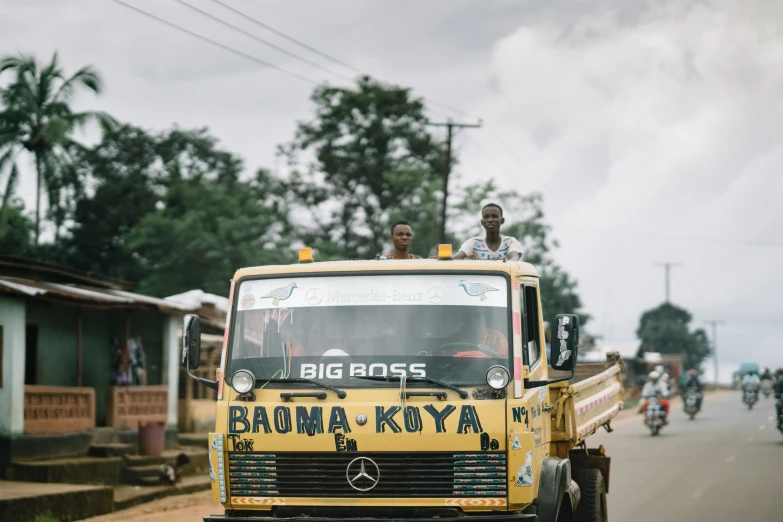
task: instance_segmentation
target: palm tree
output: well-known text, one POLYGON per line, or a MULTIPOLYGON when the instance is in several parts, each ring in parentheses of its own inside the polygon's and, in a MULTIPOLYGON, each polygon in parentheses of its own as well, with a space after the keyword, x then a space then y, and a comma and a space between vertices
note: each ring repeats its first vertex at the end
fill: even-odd
MULTIPOLYGON (((98 122, 104 130, 114 126, 116 121, 105 113, 95 111, 73 112, 69 105, 78 89, 87 89, 98 95, 102 87, 102 81, 98 73, 89 66, 83 67, 70 77, 66 77, 59 65, 56 52, 50 63, 41 68, 35 58, 29 55, 7 56, 0 60, 0 75, 7 71, 15 73, 15 77, 5 89, 0 90, 0 101, 2 105, 0 112, 0 176, 6 168, 8 173, 0 214, 0 237, 2 237, 7 221, 7 207, 19 173, 16 161, 20 152, 25 151, 32 155, 37 176, 36 191, 35 246, 38 245, 40 232, 41 194, 44 189, 48 190, 50 206, 60 206, 59 195, 65 181, 77 189, 70 168, 72 151, 82 146, 72 138, 74 132, 92 121, 98 122)), ((62 217, 62 212, 54 214, 62 217)), ((57 223, 58 232, 61 221, 57 223)))

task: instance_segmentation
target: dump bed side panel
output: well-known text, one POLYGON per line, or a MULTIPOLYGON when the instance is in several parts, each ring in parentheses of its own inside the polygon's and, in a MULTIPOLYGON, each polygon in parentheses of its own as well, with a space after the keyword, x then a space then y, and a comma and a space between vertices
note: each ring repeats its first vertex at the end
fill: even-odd
POLYGON ((582 442, 604 424, 608 422, 622 410, 623 396, 622 366, 618 363, 603 365, 590 365, 589 375, 579 381, 552 388, 550 398, 555 407, 552 423, 552 442, 560 447, 553 454, 559 454, 582 442), (603 370, 599 372, 594 371, 596 366, 603 366, 603 370))

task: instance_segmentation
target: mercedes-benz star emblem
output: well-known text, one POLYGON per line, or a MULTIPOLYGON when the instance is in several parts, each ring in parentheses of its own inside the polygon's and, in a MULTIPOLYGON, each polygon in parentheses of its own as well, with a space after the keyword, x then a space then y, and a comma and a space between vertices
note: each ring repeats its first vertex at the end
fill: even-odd
POLYGON ((434 286, 429 289, 428 294, 428 299, 430 303, 435 304, 439 304, 443 302, 445 295, 443 288, 439 286, 434 286))
POLYGON ((318 288, 311 288, 306 294, 306 301, 311 305, 317 305, 321 303, 323 299, 323 292, 318 288))
POLYGON ((363 492, 373 489, 378 483, 380 476, 380 471, 377 464, 373 460, 366 457, 360 457, 351 461, 348 465, 346 471, 346 477, 350 486, 356 490, 363 492))

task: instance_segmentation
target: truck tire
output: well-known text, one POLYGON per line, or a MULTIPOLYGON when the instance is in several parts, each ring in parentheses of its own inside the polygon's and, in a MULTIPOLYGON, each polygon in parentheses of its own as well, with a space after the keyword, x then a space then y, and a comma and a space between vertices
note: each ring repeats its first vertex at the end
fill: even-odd
POLYGON ((580 487, 581 493, 581 499, 574 513, 574 522, 607 522, 607 506, 606 495, 603 477, 600 471, 596 469, 581 469, 574 474, 574 479, 580 487))

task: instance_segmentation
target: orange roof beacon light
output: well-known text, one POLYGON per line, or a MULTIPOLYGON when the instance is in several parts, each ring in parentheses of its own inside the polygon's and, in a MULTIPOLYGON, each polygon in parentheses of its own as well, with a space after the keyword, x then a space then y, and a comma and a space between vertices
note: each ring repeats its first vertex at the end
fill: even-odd
POLYGON ((453 258, 452 251, 452 244, 438 244, 438 260, 450 260, 453 258))
POLYGON ((299 249, 299 263, 311 263, 314 261, 313 256, 312 248, 308 247, 299 249))

